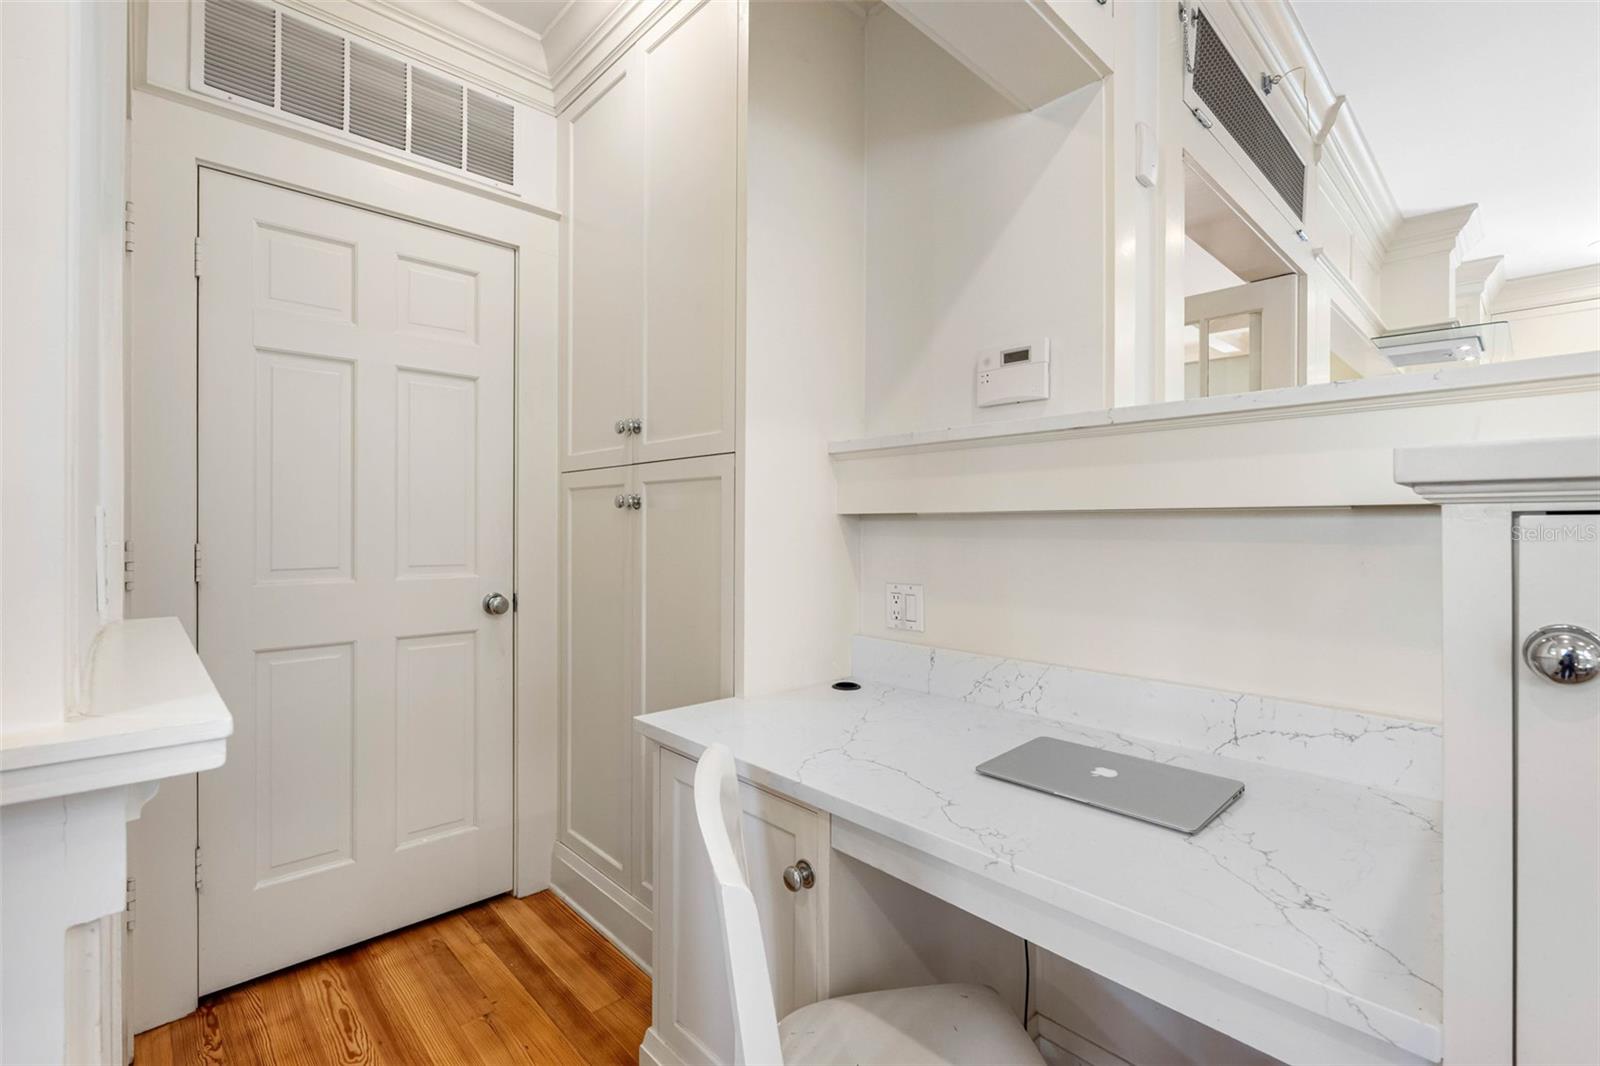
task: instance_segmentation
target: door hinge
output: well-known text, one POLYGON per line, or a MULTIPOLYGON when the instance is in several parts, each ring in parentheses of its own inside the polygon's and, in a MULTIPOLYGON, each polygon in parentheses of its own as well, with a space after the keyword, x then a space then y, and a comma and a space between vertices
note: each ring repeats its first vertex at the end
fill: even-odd
POLYGON ((194 251, 193 262, 194 276, 197 278, 201 277, 203 272, 204 258, 203 244, 201 238, 196 237, 194 243, 194 251))
POLYGON ((125 592, 130 592, 134 590, 135 571, 134 552, 130 541, 125 540, 123 547, 123 587, 125 592))
POLYGON ((134 201, 125 201, 124 222, 124 252, 132 252, 134 248, 134 201))
POLYGON ((126 881, 125 914, 125 930, 130 933, 134 930, 136 922, 136 879, 129 877, 126 881))
POLYGON ((193 562, 193 580, 196 585, 201 584, 203 575, 203 561, 201 545, 198 541, 194 543, 193 562))
POLYGON ((195 889, 197 893, 203 890, 203 864, 201 847, 196 844, 194 855, 194 881, 195 889))

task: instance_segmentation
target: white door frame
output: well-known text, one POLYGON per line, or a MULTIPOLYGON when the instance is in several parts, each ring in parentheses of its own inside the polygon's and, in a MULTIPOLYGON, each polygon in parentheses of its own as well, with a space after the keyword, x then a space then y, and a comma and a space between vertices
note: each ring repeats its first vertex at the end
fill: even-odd
MULTIPOLYGON (((555 825, 557 505, 556 303, 559 216, 486 189, 481 195, 429 177, 399 161, 391 165, 328 147, 308 137, 141 88, 132 93, 132 198, 136 226, 129 272, 128 449, 128 534, 134 566, 127 616, 177 616, 194 640, 197 620, 193 559, 197 512, 197 293, 194 276, 200 169, 220 170, 509 247, 516 254, 514 555, 519 603, 514 636, 515 891, 520 895, 548 887, 555 825)), ((197 814, 196 778, 168 780, 130 832, 130 877, 136 879, 130 1014, 136 1030, 184 1015, 196 1007, 198 942, 192 864, 197 814)))

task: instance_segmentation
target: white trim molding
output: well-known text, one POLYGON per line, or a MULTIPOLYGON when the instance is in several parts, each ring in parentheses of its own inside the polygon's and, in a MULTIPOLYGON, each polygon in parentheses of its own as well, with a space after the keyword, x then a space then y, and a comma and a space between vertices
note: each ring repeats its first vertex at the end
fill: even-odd
POLYGON ((1444 1053, 1451 1066, 1490 1066, 1514 1061, 1515 797, 1515 524, 1520 511, 1592 510, 1600 497, 1600 437, 1589 435, 1556 439, 1404 449, 1394 453, 1395 480, 1441 508, 1443 725, 1447 736, 1443 769, 1444 822, 1451 828, 1443 839, 1444 931, 1443 935, 1444 1053))

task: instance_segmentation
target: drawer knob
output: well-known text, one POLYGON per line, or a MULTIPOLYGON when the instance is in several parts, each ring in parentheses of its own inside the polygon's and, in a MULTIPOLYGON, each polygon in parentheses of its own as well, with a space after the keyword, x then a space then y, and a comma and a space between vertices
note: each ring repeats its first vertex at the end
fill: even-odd
POLYGON ((1559 624, 1540 627, 1529 635, 1522 648, 1523 659, 1530 669, 1559 684, 1576 684, 1591 680, 1600 670, 1600 637, 1588 629, 1576 625, 1559 624))
POLYGON ((811 889, 816 883, 815 873, 810 863, 806 859, 801 859, 784 869, 782 876, 783 884, 791 892, 796 893, 804 889, 811 889))

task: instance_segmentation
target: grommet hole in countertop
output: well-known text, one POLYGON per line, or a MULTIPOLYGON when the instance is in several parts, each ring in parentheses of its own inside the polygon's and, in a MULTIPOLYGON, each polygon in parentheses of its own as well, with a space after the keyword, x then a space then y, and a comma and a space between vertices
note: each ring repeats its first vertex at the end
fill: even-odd
POLYGON ((842 680, 833 683, 832 688, 839 691, 856 691, 861 688, 860 684, 851 680, 842 680))

